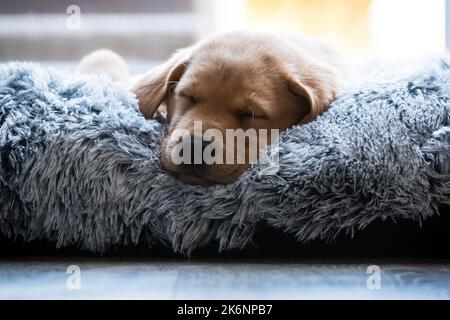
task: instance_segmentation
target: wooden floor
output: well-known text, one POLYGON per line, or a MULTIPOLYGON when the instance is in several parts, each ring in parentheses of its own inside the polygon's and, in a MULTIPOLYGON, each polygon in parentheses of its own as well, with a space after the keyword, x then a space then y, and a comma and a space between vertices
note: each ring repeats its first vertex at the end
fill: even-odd
POLYGON ((222 262, 179 260, 162 260, 158 261, 142 260, 125 262, 115 259, 76 260, 48 258, 34 258, 28 261, 0 261, 0 299, 450 299, 450 264, 408 263, 401 262, 387 263, 370 261, 337 263, 333 262, 292 262, 286 261, 274 262, 250 261, 222 262), (73 274, 67 274, 67 268, 71 265, 76 265, 80 271, 80 290, 73 289, 73 274), (376 280, 367 268, 373 264, 380 268, 380 288, 376 290, 376 280))

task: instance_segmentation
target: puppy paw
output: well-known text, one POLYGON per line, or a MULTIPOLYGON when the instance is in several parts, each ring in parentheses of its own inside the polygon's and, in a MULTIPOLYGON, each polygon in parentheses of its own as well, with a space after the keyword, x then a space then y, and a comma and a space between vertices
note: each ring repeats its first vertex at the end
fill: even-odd
POLYGON ((83 57, 79 64, 77 68, 77 72, 83 74, 95 73, 98 74, 106 73, 110 76, 113 81, 121 81, 125 82, 128 81, 130 76, 128 66, 124 59, 118 54, 110 50, 106 49, 101 49, 93 52, 83 57))

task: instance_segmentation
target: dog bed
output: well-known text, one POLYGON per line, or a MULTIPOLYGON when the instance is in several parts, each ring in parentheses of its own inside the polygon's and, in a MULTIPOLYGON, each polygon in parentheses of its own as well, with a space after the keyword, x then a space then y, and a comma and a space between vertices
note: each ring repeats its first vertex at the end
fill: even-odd
POLYGON ((29 63, 11 63, 0 66, 0 232, 7 237, 25 241, 42 240, 59 247, 70 246, 97 252, 124 245, 167 245, 177 252, 188 254, 197 248, 212 244, 219 250, 243 248, 249 245, 262 224, 294 236, 300 242, 316 239, 331 239, 341 232, 349 236, 377 220, 414 220, 419 224, 422 220, 438 213, 438 207, 450 206, 450 128, 449 124, 450 82, 450 58, 445 57, 426 62, 421 70, 407 75, 385 72, 373 79, 343 90, 329 111, 310 124, 289 129, 281 137, 278 173, 266 176, 261 166, 255 165, 233 184, 206 187, 185 185, 162 170, 159 163, 159 142, 167 127, 163 121, 147 120, 140 114, 134 97, 122 87, 105 77, 75 75, 29 63))

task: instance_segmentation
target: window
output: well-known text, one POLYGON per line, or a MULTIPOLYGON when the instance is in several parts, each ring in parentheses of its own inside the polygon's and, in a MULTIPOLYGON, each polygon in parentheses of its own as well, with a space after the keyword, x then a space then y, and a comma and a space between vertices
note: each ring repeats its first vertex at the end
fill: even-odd
POLYGON ((348 55, 359 57, 376 56, 402 58, 414 57, 441 52, 445 49, 445 0, 252 0, 230 1, 218 1, 218 12, 215 18, 215 26, 217 30, 245 29, 291 33, 304 33, 325 39, 332 43, 348 55), (233 2, 233 7, 223 10, 229 2, 233 2))
MULTIPOLYGON (((450 45, 450 22, 446 38, 446 5, 450 0, 170 0, 136 0, 132 1, 110 0, 42 0, 38 1, 16 0, 0 2, 0 61, 31 60, 52 62, 59 61, 78 61, 84 54, 99 48, 110 48, 120 53, 129 61, 162 61, 175 49, 191 44, 200 38, 213 32, 240 29, 292 33, 303 33, 325 39, 332 43, 348 56, 363 58, 372 57, 407 58, 438 53, 445 50, 446 40, 450 45), (81 8, 81 20, 80 29, 69 29, 66 24, 68 17, 66 10, 74 1, 81 8)), ((447 12, 450 17, 450 9, 447 5, 447 12)))
POLYGON ((151 0, 135 0, 131 1, 111 0, 43 0, 37 1, 15 0, 15 1, 0 1, 0 60, 76 61, 89 52, 99 48, 111 48, 131 60, 163 60, 175 49, 191 44, 196 38, 194 0, 173 0, 169 1, 151 0), (80 9, 80 29, 68 29, 67 22, 69 15, 65 12, 75 2, 80 9))

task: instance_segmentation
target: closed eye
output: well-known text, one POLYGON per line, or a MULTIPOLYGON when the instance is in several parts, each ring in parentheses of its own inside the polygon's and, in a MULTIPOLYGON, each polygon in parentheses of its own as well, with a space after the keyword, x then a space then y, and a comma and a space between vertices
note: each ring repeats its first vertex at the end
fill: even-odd
POLYGON ((254 120, 263 119, 267 119, 267 116, 264 114, 259 112, 255 112, 255 110, 254 109, 250 107, 248 110, 241 112, 238 115, 241 119, 246 120, 254 120))
POLYGON ((186 92, 180 92, 180 97, 186 100, 190 103, 193 104, 197 104, 197 102, 198 102, 196 97, 191 94, 190 94, 186 92))

